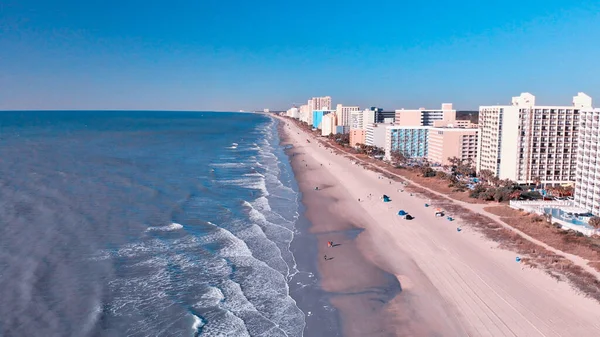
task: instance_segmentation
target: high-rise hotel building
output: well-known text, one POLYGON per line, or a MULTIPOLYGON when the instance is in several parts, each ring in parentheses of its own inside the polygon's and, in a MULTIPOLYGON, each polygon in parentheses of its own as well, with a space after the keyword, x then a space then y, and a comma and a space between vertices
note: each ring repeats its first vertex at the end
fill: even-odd
POLYGON ((317 110, 321 111, 323 110, 327 110, 331 109, 332 105, 332 101, 330 96, 326 96, 322 97, 312 97, 314 98, 308 100, 307 102, 308 110, 309 110, 307 123, 310 125, 314 125, 313 118, 313 111, 317 110))
POLYGON ((572 106, 539 106, 535 104, 535 96, 529 93, 523 93, 519 96, 513 97, 511 105, 481 106, 479 112, 479 138, 477 164, 477 171, 490 170, 501 179, 509 179, 521 184, 541 183, 545 185, 566 184, 574 182, 576 173, 578 130, 580 111, 584 109, 590 109, 592 105, 592 99, 583 93, 579 93, 574 97, 572 106))
POLYGON ((407 110, 403 109, 395 111, 395 119, 394 123, 397 125, 406 126, 433 126, 434 121, 452 121, 456 120, 456 111, 451 103, 443 103, 441 109, 426 109, 424 108, 407 110))
POLYGON ((351 123, 351 113, 360 111, 360 107, 356 106, 345 106, 341 104, 337 104, 336 109, 336 113, 338 117, 338 122, 337 120, 338 125, 350 127, 351 123))
POLYGON ((577 169, 574 198, 575 204, 580 207, 592 212, 595 216, 600 216, 600 137, 599 133, 600 129, 600 109, 585 108, 579 112, 579 122, 577 164, 577 169))

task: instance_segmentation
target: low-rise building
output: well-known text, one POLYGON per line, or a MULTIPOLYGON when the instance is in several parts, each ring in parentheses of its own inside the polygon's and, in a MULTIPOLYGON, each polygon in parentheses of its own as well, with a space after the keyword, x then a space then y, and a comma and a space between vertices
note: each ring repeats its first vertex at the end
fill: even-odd
POLYGON ((350 146, 356 146, 356 144, 365 144, 366 130, 362 129, 351 129, 349 135, 350 146))
POLYGON ((394 125, 386 127, 385 152, 385 156, 386 160, 391 160, 393 152, 398 151, 408 158, 426 158, 428 154, 428 139, 430 126, 408 126, 394 125))

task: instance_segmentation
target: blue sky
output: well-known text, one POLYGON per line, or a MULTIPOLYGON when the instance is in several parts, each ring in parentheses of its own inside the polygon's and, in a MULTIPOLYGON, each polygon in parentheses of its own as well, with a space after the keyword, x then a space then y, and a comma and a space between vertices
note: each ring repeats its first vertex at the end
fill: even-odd
POLYGON ((600 101, 600 1, 551 0, 373 1, 272 1, 182 0, 160 1, 0 0, 0 109, 141 109, 196 110, 282 109, 313 96, 330 95, 335 103, 369 106, 376 105, 389 109, 439 106, 443 102, 453 102, 458 109, 475 109, 480 105, 508 103, 511 97, 527 90, 537 96, 539 104, 570 104, 572 96, 581 90, 600 101))

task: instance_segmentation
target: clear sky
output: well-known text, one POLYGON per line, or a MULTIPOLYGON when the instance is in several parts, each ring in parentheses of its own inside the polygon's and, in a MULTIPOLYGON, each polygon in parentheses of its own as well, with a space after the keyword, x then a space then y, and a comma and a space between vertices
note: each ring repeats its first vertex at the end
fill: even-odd
POLYGON ((202 0, 139 1, 134 0, 0 0, 0 109, 143 109, 194 110, 285 109, 312 96, 332 95, 334 103, 395 108, 437 107, 443 102, 453 102, 458 109, 475 109, 480 105, 507 103, 522 91, 534 93, 539 104, 570 104, 572 96, 580 90, 593 97, 600 107, 600 1, 570 0, 465 0, 413 1, 391 0, 369 1, 305 0, 301 1, 267 0, 246 1, 202 0))

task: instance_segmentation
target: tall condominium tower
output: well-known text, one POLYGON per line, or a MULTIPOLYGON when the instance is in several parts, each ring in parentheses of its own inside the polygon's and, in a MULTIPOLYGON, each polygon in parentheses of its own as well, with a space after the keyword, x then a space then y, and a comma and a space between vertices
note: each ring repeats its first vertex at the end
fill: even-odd
POLYGON ((583 93, 579 93, 573 100, 573 104, 569 106, 539 106, 535 104, 535 96, 529 93, 523 93, 519 96, 513 97, 511 105, 481 106, 479 112, 479 133, 477 171, 489 170, 502 179, 509 179, 521 184, 540 184, 550 185, 570 183, 575 181, 579 116, 582 109, 591 108, 592 102, 591 98, 583 93))
POLYGON ((350 117, 353 111, 360 111, 360 107, 356 106, 345 106, 341 104, 337 104, 336 109, 336 114, 338 119, 337 121, 338 125, 343 126, 347 126, 349 127, 351 123, 350 121, 351 117, 350 117))
POLYGON ((402 126, 433 126, 433 121, 452 121, 456 119, 456 110, 454 110, 451 103, 443 103, 441 109, 426 109, 424 108, 408 110, 403 109, 395 111, 395 124, 402 126))
POLYGON ((577 206, 592 212, 595 216, 600 216, 600 117, 600 109, 595 109, 587 108, 580 111, 579 122, 580 120, 577 147, 578 147, 577 158, 577 168, 574 199, 577 206))

